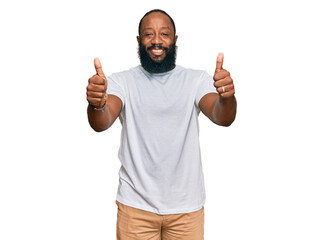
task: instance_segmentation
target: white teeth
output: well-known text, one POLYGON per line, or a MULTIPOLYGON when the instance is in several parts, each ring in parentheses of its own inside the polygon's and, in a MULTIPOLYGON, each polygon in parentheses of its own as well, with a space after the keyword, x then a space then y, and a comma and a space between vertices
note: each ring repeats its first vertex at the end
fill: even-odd
POLYGON ((151 51, 158 53, 160 53, 164 50, 153 50, 151 51))

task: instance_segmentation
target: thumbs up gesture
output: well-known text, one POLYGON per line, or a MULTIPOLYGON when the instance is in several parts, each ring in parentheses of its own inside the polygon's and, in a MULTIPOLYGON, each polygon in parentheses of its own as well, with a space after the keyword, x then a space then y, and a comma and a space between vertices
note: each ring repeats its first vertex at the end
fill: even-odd
POLYGON ((106 92, 107 88, 107 80, 103 72, 101 64, 99 59, 95 57, 94 61, 94 65, 96 70, 96 74, 88 80, 87 93, 87 99, 89 103, 93 106, 97 108, 100 108, 104 106, 106 102, 107 98, 106 92))
POLYGON ((230 73, 222 67, 223 65, 224 56, 223 53, 219 53, 217 59, 216 68, 213 79, 214 79, 214 86, 216 87, 217 91, 222 98, 229 98, 233 96, 234 96, 235 92, 233 81, 231 77, 230 78, 230 73))

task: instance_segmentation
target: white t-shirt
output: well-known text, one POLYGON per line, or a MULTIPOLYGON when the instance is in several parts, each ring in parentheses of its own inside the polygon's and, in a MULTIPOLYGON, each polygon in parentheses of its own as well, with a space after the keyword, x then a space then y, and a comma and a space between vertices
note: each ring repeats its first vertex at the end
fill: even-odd
POLYGON ((193 212, 201 209, 205 202, 205 192, 199 142, 199 133, 198 116, 200 112, 199 105, 200 99, 208 93, 216 91, 212 77, 204 71, 188 69, 178 66, 166 73, 152 74, 144 70, 142 66, 138 66, 126 71, 113 74, 108 78, 108 94, 117 95, 122 101, 123 105, 120 115, 120 120, 122 124, 121 142, 119 152, 119 158, 122 164, 119 174, 119 186, 117 194, 117 201, 128 206, 164 215, 193 212))

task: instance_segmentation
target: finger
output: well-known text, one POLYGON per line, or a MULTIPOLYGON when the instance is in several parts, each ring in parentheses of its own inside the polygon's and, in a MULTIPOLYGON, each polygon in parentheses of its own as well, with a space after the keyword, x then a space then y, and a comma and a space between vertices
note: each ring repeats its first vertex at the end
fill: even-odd
POLYGON ((89 84, 105 85, 105 79, 97 75, 94 75, 94 76, 90 78, 88 82, 89 82, 89 84))
POLYGON ((225 91, 225 92, 219 95, 223 98, 228 98, 232 97, 235 93, 235 90, 234 89, 228 92, 225 91))
POLYGON ((102 102, 102 98, 95 98, 88 96, 87 99, 88 102, 93 105, 97 105, 101 103, 102 102))
POLYGON ((101 99, 105 97, 105 92, 88 91, 87 92, 87 97, 96 98, 101 98, 101 99))
POLYGON ((89 84, 87 87, 87 91, 90 92, 95 92, 104 93, 106 92, 106 88, 105 85, 89 84))
POLYGON ((94 64, 96 71, 98 75, 99 76, 105 79, 106 79, 102 69, 101 63, 99 59, 100 58, 95 58, 94 60, 94 64))
POLYGON ((217 57, 216 70, 216 72, 222 69, 222 68, 224 57, 223 53, 219 53, 217 57))
POLYGON ((214 82, 214 86, 217 88, 227 85, 232 84, 233 82, 233 80, 229 77, 227 77, 221 80, 217 81, 214 82))
POLYGON ((225 93, 230 92, 234 90, 234 85, 232 84, 228 85, 227 85, 217 88, 218 93, 222 94, 225 93))
POLYGON ((230 76, 230 72, 226 71, 228 70, 222 69, 221 71, 215 72, 214 76, 214 80, 216 81, 226 78, 224 77, 228 77, 230 76))

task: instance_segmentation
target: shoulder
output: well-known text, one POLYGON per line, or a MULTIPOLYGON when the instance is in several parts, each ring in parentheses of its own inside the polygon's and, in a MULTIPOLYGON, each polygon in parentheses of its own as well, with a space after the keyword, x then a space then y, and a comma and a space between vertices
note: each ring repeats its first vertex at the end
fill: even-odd
POLYGON ((177 74, 184 75, 189 78, 191 79, 198 80, 205 78, 207 78, 212 77, 204 70, 190 68, 186 68, 178 65, 176 68, 177 68, 177 74))
POLYGON ((121 81, 123 79, 128 79, 132 77, 135 77, 138 73, 139 75, 139 66, 135 66, 137 67, 130 68, 130 69, 118 72, 116 72, 110 75, 109 78, 113 80, 116 80, 121 81))

